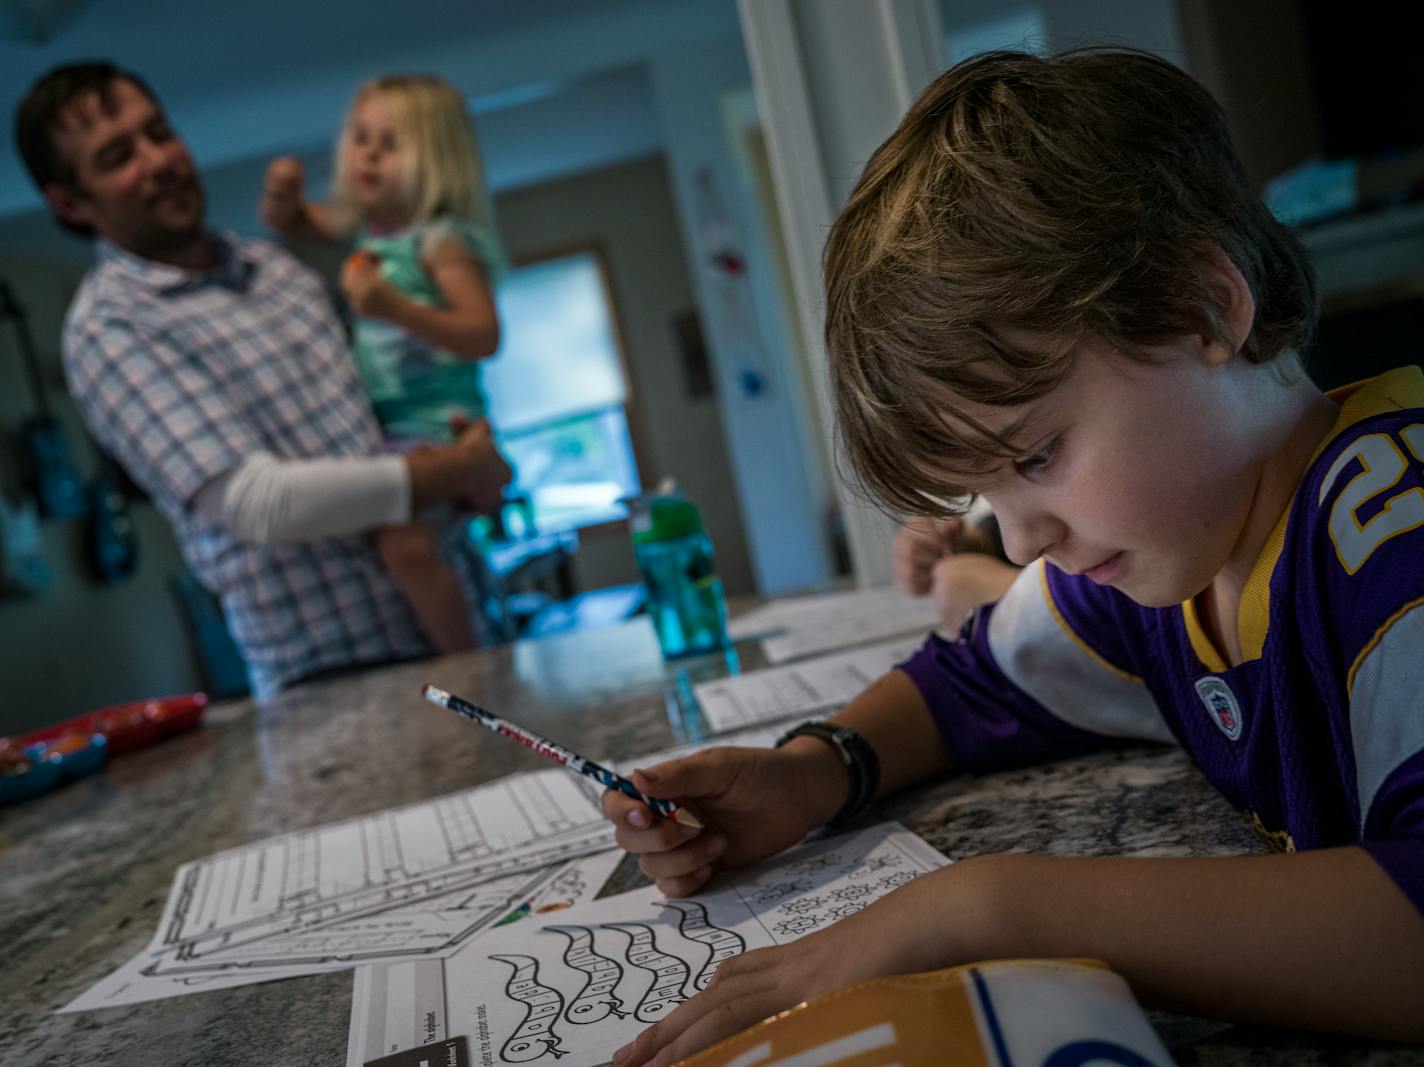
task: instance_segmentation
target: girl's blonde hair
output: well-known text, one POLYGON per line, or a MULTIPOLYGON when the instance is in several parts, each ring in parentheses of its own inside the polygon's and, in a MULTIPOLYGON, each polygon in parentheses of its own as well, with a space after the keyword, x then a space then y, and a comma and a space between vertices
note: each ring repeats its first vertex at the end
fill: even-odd
POLYGON ((446 81, 432 75, 397 74, 373 79, 360 86, 345 118, 337 146, 332 198, 336 216, 344 228, 355 228, 361 221, 354 199, 347 150, 360 106, 370 95, 379 95, 390 109, 405 155, 404 185, 414 224, 445 215, 489 227, 491 219, 482 166, 470 117, 460 93, 446 81))

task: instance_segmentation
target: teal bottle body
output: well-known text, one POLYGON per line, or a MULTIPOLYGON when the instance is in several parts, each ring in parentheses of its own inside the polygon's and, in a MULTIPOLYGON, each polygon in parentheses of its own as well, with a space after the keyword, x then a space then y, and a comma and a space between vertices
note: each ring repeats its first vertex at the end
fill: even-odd
POLYGON ((648 611, 665 660, 704 654, 724 648, 727 644, 725 599, 722 583, 715 570, 713 544, 702 527, 697 507, 682 497, 647 497, 633 507, 632 524, 635 557, 648 591, 648 611))

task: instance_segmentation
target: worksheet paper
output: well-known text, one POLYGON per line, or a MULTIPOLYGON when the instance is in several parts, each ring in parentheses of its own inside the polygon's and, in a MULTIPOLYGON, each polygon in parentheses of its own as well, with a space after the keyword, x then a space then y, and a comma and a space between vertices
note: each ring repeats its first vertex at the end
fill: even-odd
POLYGON ((772 603, 739 616, 729 624, 729 632, 735 641, 766 634, 761 645, 769 661, 774 664, 837 649, 915 632, 921 638, 939 624, 938 614, 931 597, 912 598, 890 587, 796 598, 772 603))
POLYGON ((666 900, 653 886, 491 931, 441 962, 357 969, 347 1067, 417 1065, 421 1062, 484 1067, 528 1062, 571 1067, 606 1064, 614 1051, 706 986, 722 962, 751 949, 789 942, 848 916, 918 876, 948 861, 921 839, 891 822, 854 833, 812 841, 753 868, 716 877, 711 888, 692 898, 666 900))
POLYGON ((838 709, 899 663, 907 659, 919 647, 922 637, 902 638, 801 661, 785 666, 768 668, 694 685, 694 694, 711 731, 719 733, 756 724, 838 709))
POLYGON ((622 859, 622 851, 610 850, 537 871, 499 878, 481 885, 321 930, 330 944, 339 940, 358 949, 284 961, 259 961, 228 969, 183 967, 168 954, 143 951, 62 1009, 61 1013, 124 1005, 325 972, 351 969, 363 960, 422 960, 451 952, 472 936, 533 911, 561 908, 594 898, 622 859))
POLYGON ((593 782, 557 768, 531 774, 522 774, 441 798, 284 835, 226 851, 178 868, 155 938, 137 958, 62 1009, 68 1011, 133 1002, 190 991, 352 967, 358 962, 428 956, 451 951, 497 918, 513 898, 526 899, 569 860, 610 849, 613 834, 598 805, 599 788, 593 782))
POLYGON ((727 628, 728 637, 734 641, 761 639, 784 631, 791 623, 797 614, 813 608, 826 601, 842 602, 857 597, 859 590, 842 593, 818 594, 779 598, 774 601, 749 609, 729 618, 727 628))

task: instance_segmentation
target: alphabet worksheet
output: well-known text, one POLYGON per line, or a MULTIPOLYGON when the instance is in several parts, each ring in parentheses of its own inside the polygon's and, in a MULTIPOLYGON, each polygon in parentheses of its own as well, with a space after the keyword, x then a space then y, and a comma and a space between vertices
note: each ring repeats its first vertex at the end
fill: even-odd
POLYGON ((892 822, 843 835, 812 841, 760 865, 723 875, 696 897, 670 900, 651 887, 585 904, 484 933, 435 966, 357 970, 348 1067, 411 1062, 462 1063, 481 1066, 534 1063, 575 1067, 608 1063, 612 1052, 706 987, 724 962, 751 949, 788 943, 845 918, 915 878, 948 862, 923 840, 892 822))

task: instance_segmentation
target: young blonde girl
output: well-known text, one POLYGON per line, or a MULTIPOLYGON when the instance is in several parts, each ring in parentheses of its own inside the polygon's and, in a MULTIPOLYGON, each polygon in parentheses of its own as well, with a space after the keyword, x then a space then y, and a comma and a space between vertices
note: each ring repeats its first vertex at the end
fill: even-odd
MULTIPOLYGON (((465 104, 453 86, 431 75, 391 75, 363 83, 352 102, 337 145, 331 203, 305 201, 300 161, 286 156, 269 165, 259 212, 266 225, 287 239, 353 240, 354 251, 341 268, 340 284, 354 314, 353 355, 391 449, 402 451, 449 440, 460 428, 486 415, 478 362, 494 354, 499 344, 499 323, 491 289, 502 260, 491 230, 479 156, 465 104)), ((456 577, 439 553, 436 532, 425 524, 412 523, 382 528, 374 536, 380 558, 411 603, 425 636, 442 653, 473 647, 475 640, 470 615, 456 577)))

